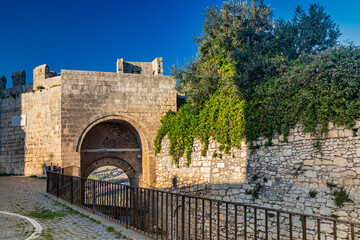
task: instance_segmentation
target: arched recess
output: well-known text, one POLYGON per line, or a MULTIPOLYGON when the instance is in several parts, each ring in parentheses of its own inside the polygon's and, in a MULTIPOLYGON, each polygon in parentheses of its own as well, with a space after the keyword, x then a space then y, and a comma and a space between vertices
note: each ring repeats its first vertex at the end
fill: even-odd
POLYGON ((94 171, 102 167, 109 166, 117 167, 118 168, 124 171, 128 178, 131 186, 138 186, 138 179, 137 172, 133 169, 131 165, 129 164, 124 160, 114 157, 106 157, 94 162, 90 165, 86 169, 84 172, 84 177, 86 178, 94 171))
POLYGON ((130 123, 131 119, 124 120, 124 117, 118 116, 107 116, 91 123, 82 133, 77 146, 77 151, 80 152, 80 158, 81 176, 86 177, 95 169, 102 166, 115 166, 124 170, 129 178, 131 185, 138 186, 140 181, 144 181, 143 176, 143 165, 145 162, 145 169, 147 169, 149 152, 147 139, 140 127, 130 123))

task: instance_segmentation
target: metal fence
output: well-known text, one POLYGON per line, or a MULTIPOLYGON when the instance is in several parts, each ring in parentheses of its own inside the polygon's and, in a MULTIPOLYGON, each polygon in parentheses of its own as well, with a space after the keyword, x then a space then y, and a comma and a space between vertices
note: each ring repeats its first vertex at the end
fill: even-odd
POLYGON ((302 214, 274 209, 193 196, 174 193, 95 180, 64 174, 66 172, 76 172, 76 170, 66 170, 48 171, 47 186, 47 191, 51 194, 77 205, 91 210, 110 219, 153 238, 158 239, 271 239, 348 239, 352 240, 360 239, 360 224, 353 222, 333 218, 302 214))

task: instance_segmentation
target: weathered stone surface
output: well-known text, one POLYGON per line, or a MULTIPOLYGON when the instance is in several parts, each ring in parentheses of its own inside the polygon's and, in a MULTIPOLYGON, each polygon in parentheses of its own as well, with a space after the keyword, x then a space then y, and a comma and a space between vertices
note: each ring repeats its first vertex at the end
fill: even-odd
MULTIPOLYGON (((46 64, 36 67, 33 72, 34 84, 24 85, 24 71, 13 75, 16 87, 2 91, 3 98, 0 104, 0 173, 29 174, 43 175, 43 165, 70 166, 81 166, 81 145, 87 133, 95 126, 103 122, 126 122, 134 128, 138 135, 141 146, 141 154, 133 152, 132 162, 127 164, 132 164, 140 158, 141 172, 138 173, 144 186, 154 185, 156 176, 155 167, 154 141, 157 131, 161 127, 160 118, 169 110, 176 111, 176 80, 168 76, 162 76, 162 58, 152 62, 138 64, 152 70, 145 74, 106 72, 98 72, 63 70, 60 76, 55 76, 56 72, 51 72, 46 64), (11 127, 11 116, 26 115, 28 125, 21 127, 11 127), (157 71, 157 75, 152 73, 153 64, 157 71)), ((118 154, 107 152, 102 154, 104 165, 109 157, 116 158, 118 154)))
POLYGON ((333 161, 334 165, 342 167, 346 167, 348 166, 348 162, 345 158, 339 157, 337 157, 333 159, 333 161))
POLYGON ((5 76, 0 76, 0 90, 4 90, 6 87, 7 80, 5 76))
POLYGON ((13 87, 20 86, 25 84, 26 75, 25 70, 21 70, 23 71, 20 71, 13 73, 11 77, 12 77, 12 81, 13 87))

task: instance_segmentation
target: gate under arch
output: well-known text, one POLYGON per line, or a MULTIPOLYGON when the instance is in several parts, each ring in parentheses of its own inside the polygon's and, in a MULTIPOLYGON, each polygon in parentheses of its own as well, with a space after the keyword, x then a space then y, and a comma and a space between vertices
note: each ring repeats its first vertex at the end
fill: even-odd
POLYGON ((139 178, 142 173, 142 143, 138 132, 129 122, 117 119, 109 119, 96 124, 88 131, 84 137, 80 149, 81 163, 81 176, 87 178, 91 172, 100 167, 107 166, 114 166, 123 170, 127 175, 132 186, 139 186, 139 178))

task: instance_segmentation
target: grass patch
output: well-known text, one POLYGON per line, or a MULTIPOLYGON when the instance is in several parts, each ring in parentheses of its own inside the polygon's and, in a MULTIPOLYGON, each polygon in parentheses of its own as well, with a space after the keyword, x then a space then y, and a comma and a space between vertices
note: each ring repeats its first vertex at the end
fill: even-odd
POLYGON ((101 224, 101 221, 99 221, 93 218, 90 218, 91 221, 97 224, 101 224))
POLYGON ((349 193, 347 193, 347 191, 343 188, 342 187, 339 191, 335 191, 334 193, 335 199, 335 203, 338 207, 342 207, 346 201, 347 202, 350 201, 349 197, 349 193))
POLYGON ((106 228, 106 231, 109 232, 114 232, 114 227, 110 226, 106 228))
POLYGON ((46 209, 40 209, 42 210, 37 210, 29 213, 28 216, 33 218, 44 219, 48 219, 61 218, 67 215, 67 212, 63 210, 59 211, 53 211, 46 209))
POLYGON ((27 177, 29 178, 37 178, 37 176, 33 174, 32 174, 27 177))
POLYGON ((309 195, 311 198, 315 198, 317 194, 318 193, 314 190, 310 190, 312 191, 309 191, 309 195))

